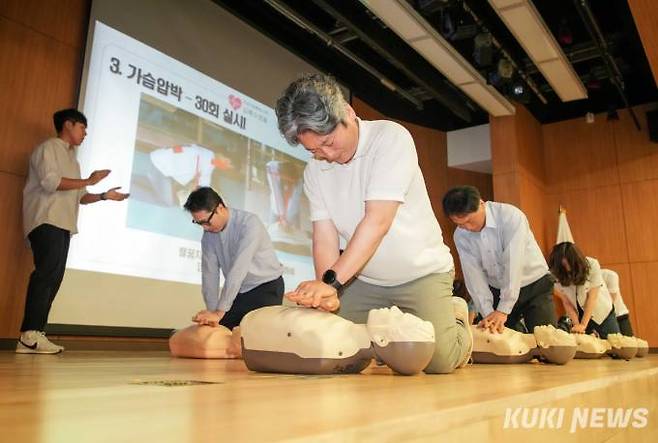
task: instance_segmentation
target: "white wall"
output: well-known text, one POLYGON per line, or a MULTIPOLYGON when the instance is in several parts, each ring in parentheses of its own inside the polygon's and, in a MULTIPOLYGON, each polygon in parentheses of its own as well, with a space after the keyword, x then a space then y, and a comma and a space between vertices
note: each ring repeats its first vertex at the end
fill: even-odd
POLYGON ((486 124, 478 126, 454 131, 447 132, 448 158, 448 167, 451 167, 479 172, 492 173, 491 158, 490 129, 490 125, 486 124))

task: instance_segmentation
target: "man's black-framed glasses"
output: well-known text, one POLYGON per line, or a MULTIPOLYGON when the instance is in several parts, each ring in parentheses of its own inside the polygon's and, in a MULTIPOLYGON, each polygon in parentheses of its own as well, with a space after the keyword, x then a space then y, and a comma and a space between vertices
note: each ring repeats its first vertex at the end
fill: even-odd
POLYGON ((192 219, 192 223, 202 226, 206 226, 211 224, 210 223, 212 218, 215 214, 217 210, 219 205, 217 206, 216 206, 208 217, 207 219, 198 221, 194 219, 192 219))

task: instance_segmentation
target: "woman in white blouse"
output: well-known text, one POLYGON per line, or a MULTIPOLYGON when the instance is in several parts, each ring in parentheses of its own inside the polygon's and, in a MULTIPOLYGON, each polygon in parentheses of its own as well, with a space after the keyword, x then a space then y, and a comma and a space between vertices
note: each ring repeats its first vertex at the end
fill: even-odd
POLYGON ((567 314, 573 322, 572 332, 589 334, 596 331, 600 337, 605 339, 608 334, 620 332, 611 298, 607 288, 603 280, 599 263, 596 259, 584 256, 580 250, 572 242, 564 242, 555 245, 548 259, 548 264, 551 272, 557 280, 554 290, 555 295, 561 300, 567 314))

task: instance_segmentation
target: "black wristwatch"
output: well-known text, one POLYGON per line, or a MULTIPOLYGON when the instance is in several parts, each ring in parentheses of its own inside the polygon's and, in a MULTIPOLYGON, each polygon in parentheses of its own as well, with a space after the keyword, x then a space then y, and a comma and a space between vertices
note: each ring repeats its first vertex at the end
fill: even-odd
POLYGON ((343 287, 343 283, 342 285, 337 279, 336 272, 331 269, 327 269, 329 270, 325 271, 322 277, 322 282, 329 285, 333 287, 340 293, 343 287))

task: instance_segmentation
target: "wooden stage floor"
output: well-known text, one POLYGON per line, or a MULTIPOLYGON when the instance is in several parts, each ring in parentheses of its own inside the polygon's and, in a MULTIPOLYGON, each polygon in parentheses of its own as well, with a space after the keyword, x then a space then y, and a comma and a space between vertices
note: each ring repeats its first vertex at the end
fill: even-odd
POLYGON ((575 360, 562 367, 531 362, 521 365, 473 365, 449 375, 394 376, 389 369, 371 366, 361 375, 303 376, 251 373, 240 360, 199 360, 171 358, 165 351, 68 351, 60 355, 18 355, 4 350, 0 355, 0 442, 179 442, 304 441, 321 442, 480 441, 567 442, 571 441, 658 442, 658 354, 630 361, 608 360, 575 360), (628 414, 628 420, 609 418, 610 414, 628 414))

